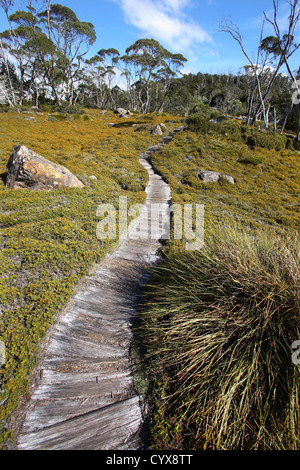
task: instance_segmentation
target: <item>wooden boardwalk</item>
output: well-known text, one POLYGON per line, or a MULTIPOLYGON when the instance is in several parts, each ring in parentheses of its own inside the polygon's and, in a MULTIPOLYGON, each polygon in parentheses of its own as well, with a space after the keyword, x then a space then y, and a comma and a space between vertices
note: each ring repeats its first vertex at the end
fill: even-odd
MULTIPOLYGON (((144 447, 142 431, 146 415, 145 404, 134 388, 133 376, 134 364, 130 354, 130 348, 132 341, 132 321, 137 308, 137 290, 143 281, 149 267, 156 263, 160 240, 132 239, 132 232, 136 233, 137 224, 114 253, 107 257, 93 274, 85 279, 83 284, 51 329, 45 342, 31 397, 23 412, 23 425, 16 437, 16 450, 136 450, 144 447)), ((160 210, 165 213, 160 220, 162 228, 168 219, 167 210, 171 195, 169 187, 153 170, 147 159, 156 150, 169 142, 177 131, 166 138, 163 143, 148 149, 141 157, 140 161, 149 172, 149 182, 147 188, 147 200, 137 220, 138 227, 144 238, 151 225, 151 217, 158 217, 157 213, 149 210, 153 203, 161 203, 160 210)))

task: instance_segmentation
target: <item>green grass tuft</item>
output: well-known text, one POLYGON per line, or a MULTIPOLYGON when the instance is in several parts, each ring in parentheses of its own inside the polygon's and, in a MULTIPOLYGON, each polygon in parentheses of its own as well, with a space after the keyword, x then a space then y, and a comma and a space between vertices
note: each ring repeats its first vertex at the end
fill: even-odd
POLYGON ((299 403, 300 381, 300 367, 293 364, 291 358, 293 341, 300 339, 300 254, 300 239, 296 233, 283 235, 262 231, 253 236, 252 232, 235 227, 214 234, 207 241, 204 250, 196 252, 182 252, 170 255, 156 271, 153 280, 146 290, 146 299, 143 311, 143 328, 149 371, 155 371, 155 389, 159 391, 154 404, 155 412, 152 424, 154 443, 159 448, 177 448, 226 450, 273 449, 299 449, 300 412, 299 403), (177 423, 177 429, 172 424, 177 423))

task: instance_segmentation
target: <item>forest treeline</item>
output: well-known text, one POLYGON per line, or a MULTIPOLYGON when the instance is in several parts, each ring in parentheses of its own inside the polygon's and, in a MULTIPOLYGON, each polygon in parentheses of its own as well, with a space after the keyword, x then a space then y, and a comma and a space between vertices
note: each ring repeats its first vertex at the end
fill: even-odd
POLYGON ((120 107, 143 113, 166 111, 182 115, 203 110, 203 105, 212 109, 212 119, 217 112, 244 116, 248 125, 262 119, 265 128, 273 127, 275 132, 280 125, 282 133, 286 127, 297 132, 300 139, 300 114, 298 101, 299 73, 291 70, 290 59, 300 46, 295 40, 295 31, 300 15, 298 0, 286 0, 290 13, 287 30, 281 31, 278 19, 279 11, 278 2, 273 0, 273 17, 268 17, 265 13, 257 55, 257 63, 253 63, 245 48, 239 28, 231 22, 224 21, 221 27, 224 34, 229 33, 238 44, 245 56, 246 61, 239 74, 211 74, 203 73, 184 75, 183 70, 187 60, 182 54, 170 52, 154 39, 140 39, 126 49, 124 54, 113 48, 99 50, 93 57, 90 52, 97 39, 94 24, 80 20, 72 9, 60 4, 53 4, 51 0, 24 0, 24 11, 15 10, 14 0, 1 0, 0 5, 7 18, 7 29, 0 34, 0 74, 2 86, 2 99, 11 107, 23 106, 28 104, 38 106, 53 105, 67 107, 75 105, 105 109, 120 107), (265 23, 272 24, 274 35, 264 36, 265 23))

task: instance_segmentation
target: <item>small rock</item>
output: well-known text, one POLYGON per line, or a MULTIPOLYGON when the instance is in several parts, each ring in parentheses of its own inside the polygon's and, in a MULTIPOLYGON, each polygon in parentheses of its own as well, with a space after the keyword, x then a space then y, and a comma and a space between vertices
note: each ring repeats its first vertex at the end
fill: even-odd
POLYGON ((212 171, 209 171, 201 170, 198 172, 198 176, 204 183, 213 182, 218 182, 220 177, 220 173, 212 171))
POLYGON ((234 178, 229 175, 218 173, 220 172, 210 171, 201 170, 198 172, 198 176, 204 183, 215 182, 219 182, 222 180, 226 180, 233 184, 235 184, 235 182, 234 178))
POLYGON ((233 177, 229 175, 225 174, 220 174, 220 176, 219 181, 223 180, 227 180, 228 181, 232 184, 235 184, 235 181, 233 177))
POLYGON ((127 111, 123 108, 118 108, 114 110, 114 114, 126 114, 127 111))
POLYGON ((131 116, 131 112, 130 111, 123 108, 117 108, 114 112, 114 113, 119 115, 120 117, 122 116, 123 118, 123 115, 128 117, 131 116))
POLYGON ((151 129, 150 134, 153 135, 157 136, 162 135, 163 135, 163 131, 161 125, 156 125, 155 127, 151 129))

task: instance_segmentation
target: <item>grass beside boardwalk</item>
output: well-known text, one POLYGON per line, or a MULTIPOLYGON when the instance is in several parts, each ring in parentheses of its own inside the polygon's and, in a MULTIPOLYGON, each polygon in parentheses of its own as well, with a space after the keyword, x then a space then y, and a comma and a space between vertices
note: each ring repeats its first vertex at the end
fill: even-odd
POLYGON ((5 342, 7 363, 0 371, 0 441, 9 438, 8 418, 18 406, 21 397, 27 394, 31 371, 37 360, 40 342, 54 320, 56 315, 64 306, 72 294, 79 280, 115 246, 115 241, 101 241, 97 239, 96 228, 100 218, 96 215, 98 204, 111 203, 118 209, 119 196, 127 196, 129 205, 143 202, 145 198, 144 190, 149 176, 138 160, 139 155, 149 146, 158 142, 161 138, 150 136, 149 128, 163 121, 171 132, 181 118, 163 115, 134 115, 129 119, 121 119, 111 112, 102 113, 95 110, 86 110, 85 114, 39 113, 29 110, 24 111, 0 114, 1 141, 0 146, 0 236, 0 340, 5 342), (14 148, 17 144, 23 144, 51 161, 65 166, 85 184, 84 189, 68 189, 52 191, 9 190, 5 188, 5 174, 7 162, 14 148))
MULTIPOLYGON (((300 410, 299 405, 300 367, 292 362, 292 344, 300 338, 300 258, 299 225, 300 154, 284 136, 277 150, 263 147, 241 138, 239 124, 229 123, 226 133, 221 125, 212 129, 208 126, 205 132, 185 131, 176 137, 168 147, 152 156, 153 164, 171 185, 174 203, 203 203, 205 207, 205 247, 202 251, 187 252, 181 242, 174 242, 165 248, 165 260, 154 273, 151 283, 146 287, 144 303, 141 310, 141 329, 148 373, 152 379, 149 400, 152 405, 152 445, 158 449, 223 449, 227 450, 256 449, 300 449, 300 410), (196 176, 199 169, 216 171, 233 176, 236 182, 204 183, 196 176)), ((264 136, 266 144, 272 140, 264 136)))
POLYGON ((155 411, 152 429, 157 448, 188 448, 221 450, 254 449, 300 449, 300 411, 300 367, 292 363, 292 343, 300 337, 300 320, 299 316, 300 298, 300 241, 297 235, 283 237, 265 232, 253 237, 250 232, 239 229, 225 229, 223 233, 210 238, 202 251, 184 252, 170 256, 158 270, 147 291, 143 314, 144 330, 151 370, 155 372, 159 392, 155 398, 155 411))

